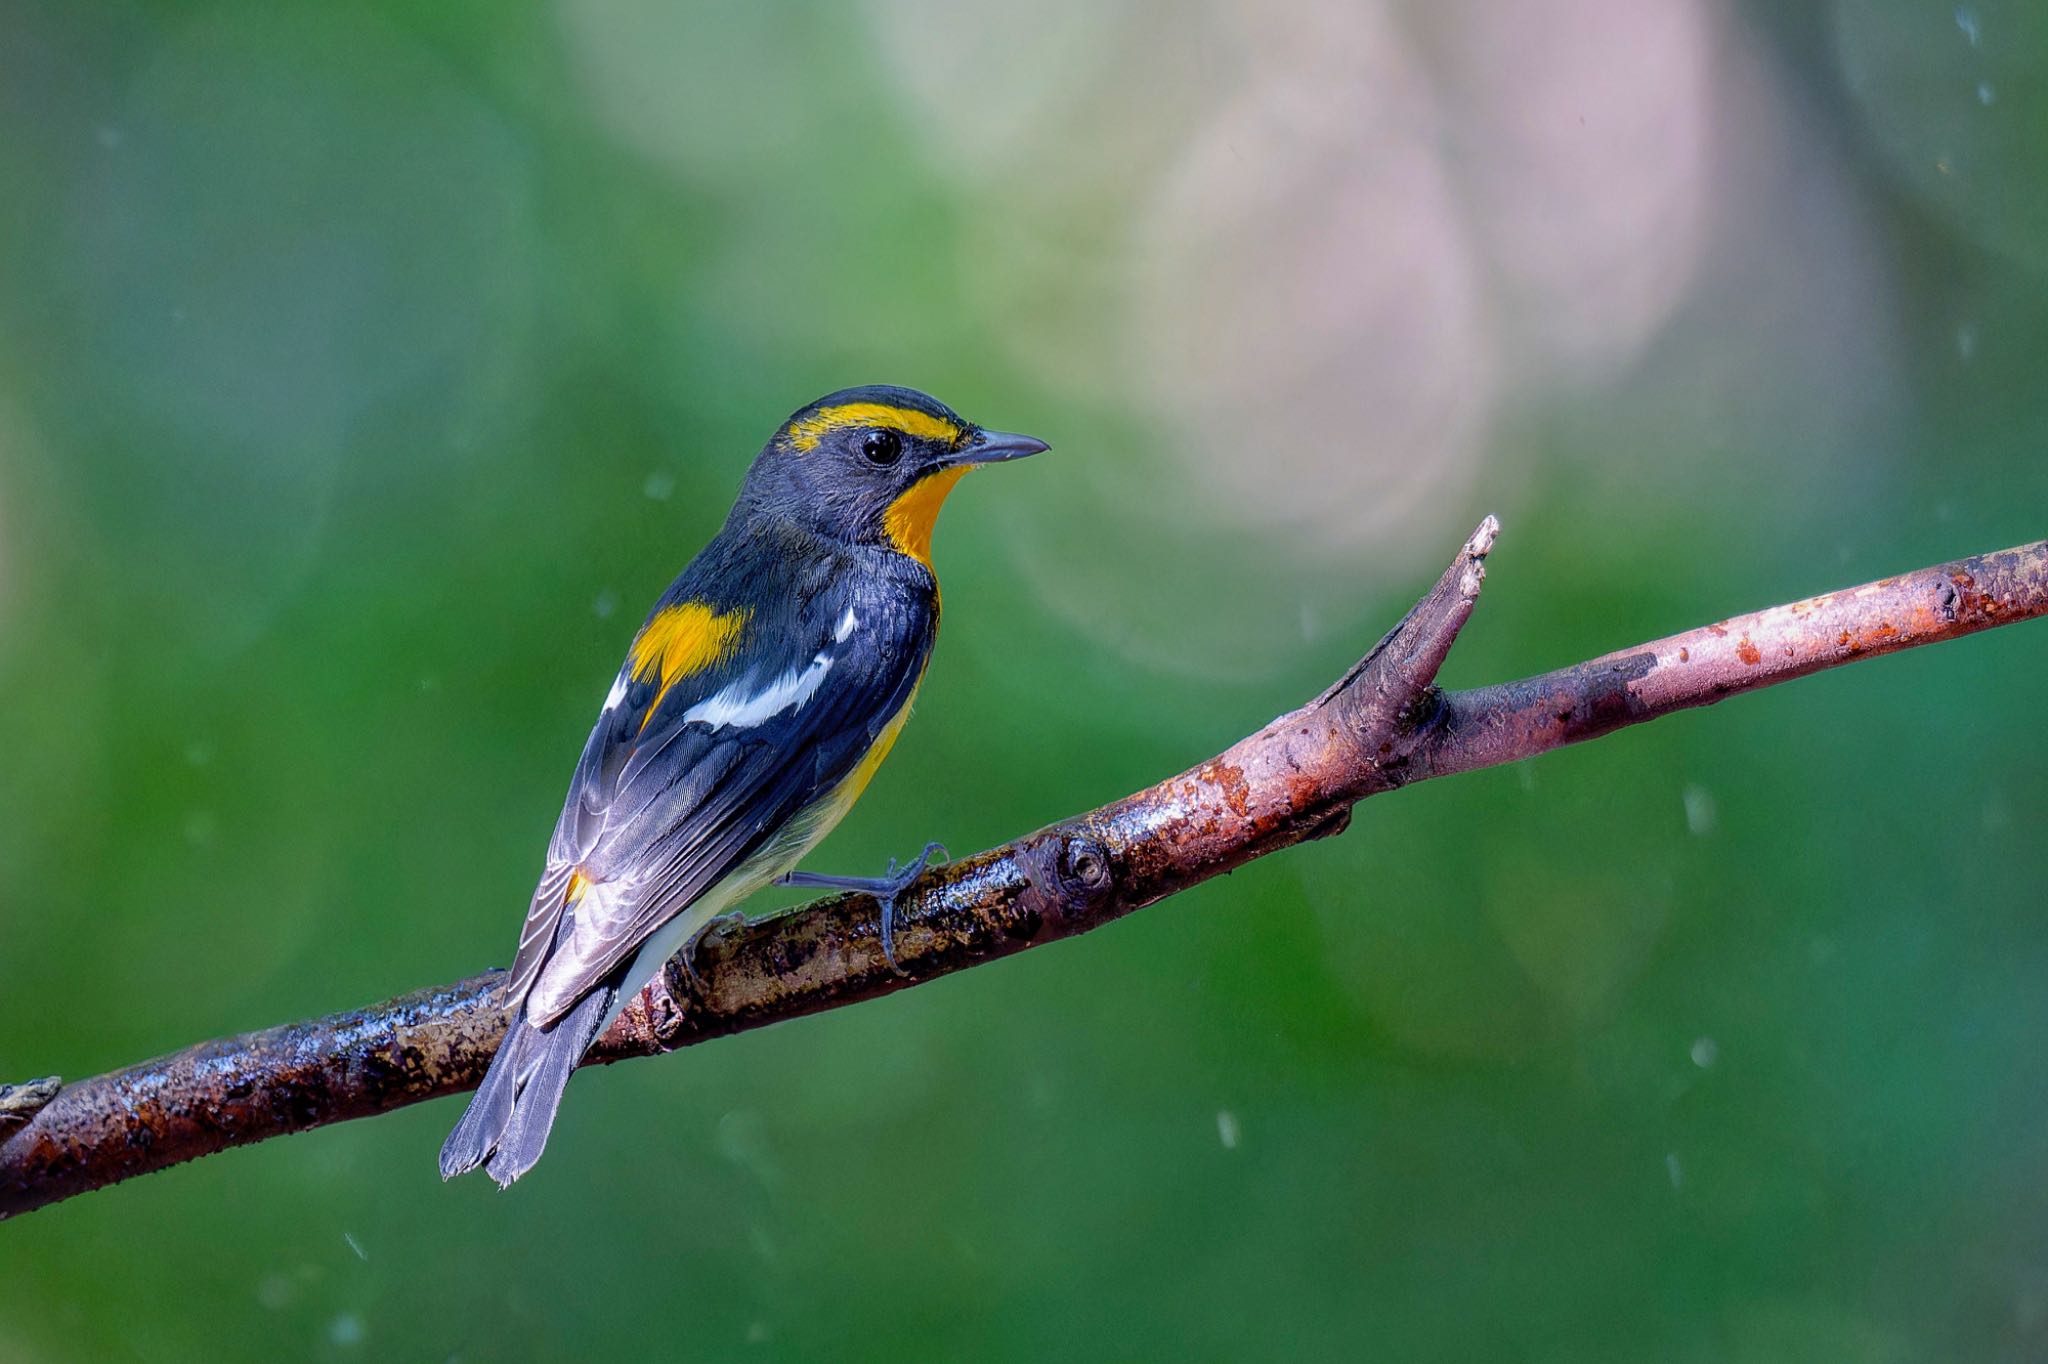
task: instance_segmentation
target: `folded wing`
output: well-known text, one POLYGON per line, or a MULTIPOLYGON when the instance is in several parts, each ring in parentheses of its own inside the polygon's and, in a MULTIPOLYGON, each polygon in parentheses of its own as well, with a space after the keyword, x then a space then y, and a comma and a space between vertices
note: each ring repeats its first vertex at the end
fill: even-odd
MULTIPOLYGON (((826 583, 764 599, 781 603, 754 610, 727 654, 693 671, 644 666, 648 651, 637 641, 578 764, 521 937, 507 992, 508 1006, 524 1001, 529 1022, 545 1027, 620 968, 659 928, 756 856, 856 769, 874 742, 907 705, 928 657, 932 634, 928 607, 914 592, 826 583)), ((640 639, 645 640, 672 605, 658 610, 640 639)), ((671 594, 687 591, 688 575, 671 594)))

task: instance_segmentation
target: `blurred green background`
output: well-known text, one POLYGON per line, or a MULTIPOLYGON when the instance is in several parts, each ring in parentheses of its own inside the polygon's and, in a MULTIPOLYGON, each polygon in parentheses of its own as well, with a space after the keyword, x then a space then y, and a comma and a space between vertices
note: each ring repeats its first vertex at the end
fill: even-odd
MULTIPOLYGON (((1740 610, 2042 535, 2048 528, 2048 13, 2035 1, 1787 6, 1729 0, 961 5, 932 0, 269 5, 0 0, 0 1076, 85 1075, 216 1035, 354 1005, 504 961, 585 729, 646 606, 719 522, 747 459, 788 410, 842 384, 907 382, 1057 451, 965 485, 937 537, 950 612, 916 724, 819 866, 865 872, 936 837, 965 852, 1093 805, 1196 761, 1321 688, 1403 609, 1485 511, 1506 522, 1487 598, 1446 678, 1467 685, 1541 670, 1740 610)), ((1533 762, 1373 800, 1345 837, 1270 859, 1096 935, 861 1007, 578 1079, 545 1163, 510 1194, 434 1172, 456 1100, 211 1159, 0 1226, 0 1360, 978 1359, 1700 1361, 2036 1360, 2048 1355, 2048 627, 2024 627, 1811 680, 1533 762)))

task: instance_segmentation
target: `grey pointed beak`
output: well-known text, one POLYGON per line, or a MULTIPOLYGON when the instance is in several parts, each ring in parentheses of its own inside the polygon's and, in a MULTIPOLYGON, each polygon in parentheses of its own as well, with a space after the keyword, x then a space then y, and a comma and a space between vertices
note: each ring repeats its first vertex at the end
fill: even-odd
POLYGON ((967 443, 953 454, 952 463, 975 465, 1013 460, 1044 452, 1051 447, 1045 442, 1026 435, 981 430, 977 430, 967 443))

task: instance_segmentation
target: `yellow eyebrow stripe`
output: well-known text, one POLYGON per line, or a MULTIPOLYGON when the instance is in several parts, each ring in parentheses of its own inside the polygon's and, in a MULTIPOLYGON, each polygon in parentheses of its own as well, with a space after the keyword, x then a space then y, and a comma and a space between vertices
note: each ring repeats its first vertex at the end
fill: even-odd
POLYGON ((873 403, 849 403, 823 409, 790 425, 788 438, 795 449, 805 452, 815 449, 826 433, 850 427, 887 427, 916 438, 933 439, 950 443, 957 442, 963 433, 962 428, 951 422, 916 409, 873 403))
POLYGON ((658 612, 633 642, 630 665, 634 678, 660 678, 660 686, 643 719, 642 731, 658 710, 667 692, 676 682, 710 668, 730 655, 752 611, 746 607, 722 614, 703 602, 686 602, 658 612))

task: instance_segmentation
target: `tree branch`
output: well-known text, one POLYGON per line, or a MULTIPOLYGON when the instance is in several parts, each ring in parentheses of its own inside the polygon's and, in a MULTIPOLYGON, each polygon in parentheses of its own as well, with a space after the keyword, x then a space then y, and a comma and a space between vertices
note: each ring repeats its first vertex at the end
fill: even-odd
MULTIPOLYGON (((901 904, 894 942, 908 978, 892 970, 881 951, 876 903, 862 895, 837 896, 706 939, 697 958, 703 989, 673 960, 591 1052, 595 1064, 643 1056, 873 997, 1094 928, 1266 854, 1343 828, 1356 801, 1411 782, 1511 762, 1673 712, 1853 661, 2048 613, 2048 541, 1964 560, 1741 617, 1534 678, 1445 695, 1433 680, 1476 602, 1498 523, 1488 517, 1418 606, 1326 693, 1199 766, 1116 802, 926 874, 901 904)), ((59 1088, 51 1081, 0 1089, 0 1218, 216 1151, 473 1088, 505 1027, 493 997, 502 972, 490 972, 358 1010, 208 1043, 145 1064, 59 1088)))

